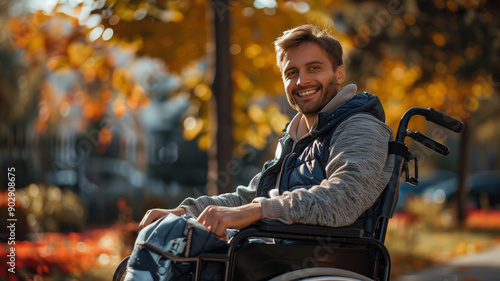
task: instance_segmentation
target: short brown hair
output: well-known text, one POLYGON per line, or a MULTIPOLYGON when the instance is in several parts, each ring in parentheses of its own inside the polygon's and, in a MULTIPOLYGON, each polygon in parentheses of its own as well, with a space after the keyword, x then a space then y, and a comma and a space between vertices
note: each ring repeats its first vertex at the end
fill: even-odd
POLYGON ((332 65, 334 69, 343 64, 342 57, 343 53, 341 44, 325 30, 311 24, 307 24, 284 31, 282 35, 276 39, 274 43, 278 66, 282 71, 282 64, 286 51, 291 48, 295 47, 305 42, 310 42, 315 43, 327 53, 332 65))

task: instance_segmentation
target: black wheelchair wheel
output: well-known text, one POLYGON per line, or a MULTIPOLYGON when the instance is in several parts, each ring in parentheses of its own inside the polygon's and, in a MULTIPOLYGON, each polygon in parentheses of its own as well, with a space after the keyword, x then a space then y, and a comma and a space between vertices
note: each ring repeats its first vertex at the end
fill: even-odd
POLYGON ((274 278, 268 281, 374 281, 366 276, 350 271, 336 268, 307 268, 303 269, 297 270, 283 274, 274 278))
POLYGON ((130 257, 129 255, 128 257, 124 258, 117 266, 114 272, 112 281, 119 281, 123 279, 125 275, 127 268, 128 261, 130 257))

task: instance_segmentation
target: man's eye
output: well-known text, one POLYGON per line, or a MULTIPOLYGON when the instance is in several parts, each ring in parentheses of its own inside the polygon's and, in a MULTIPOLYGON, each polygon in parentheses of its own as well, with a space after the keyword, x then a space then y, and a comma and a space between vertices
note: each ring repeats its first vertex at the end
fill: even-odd
POLYGON ((295 71, 291 71, 289 72, 288 72, 284 75, 289 78, 294 76, 297 72, 295 71))
POLYGON ((319 69, 319 66, 310 66, 309 69, 311 70, 315 70, 319 69))

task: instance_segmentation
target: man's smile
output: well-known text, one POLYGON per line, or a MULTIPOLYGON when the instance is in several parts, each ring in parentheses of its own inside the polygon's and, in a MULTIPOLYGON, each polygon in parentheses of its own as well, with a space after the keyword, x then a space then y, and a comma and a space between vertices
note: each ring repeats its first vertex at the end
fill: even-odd
POLYGON ((304 92, 299 92, 298 95, 300 97, 307 96, 313 94, 319 90, 317 89, 310 89, 312 90, 302 91, 304 92))

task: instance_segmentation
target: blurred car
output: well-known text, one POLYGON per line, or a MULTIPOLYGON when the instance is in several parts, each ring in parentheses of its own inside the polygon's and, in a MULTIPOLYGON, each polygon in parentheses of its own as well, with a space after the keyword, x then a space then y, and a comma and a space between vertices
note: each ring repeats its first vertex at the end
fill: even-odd
MULTIPOLYGON (((491 207, 496 209, 500 209, 500 172, 494 171, 485 171, 472 174, 468 180, 468 208, 475 209, 486 207, 491 207)), ((427 201, 440 204, 443 203, 448 204, 455 201, 457 197, 459 181, 457 177, 452 178, 426 187, 422 194, 427 201)))
POLYGON ((416 195, 420 195, 429 187, 436 184, 455 178, 457 176, 455 172, 448 170, 441 169, 437 169, 432 173, 421 178, 419 178, 419 182, 417 186, 409 185, 403 178, 400 186, 400 190, 398 202, 396 209, 398 211, 402 211, 409 197, 416 195))

